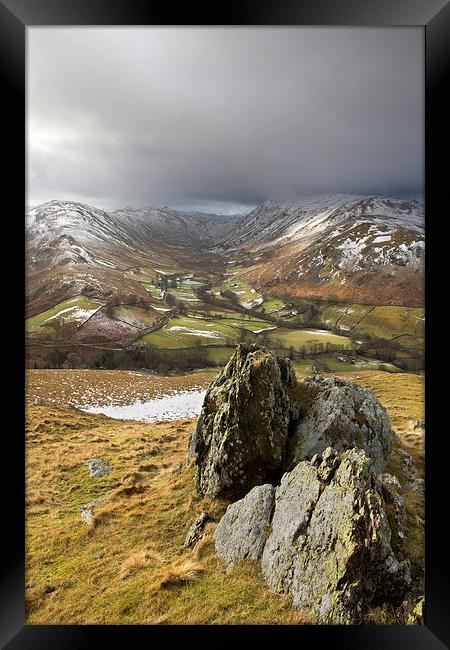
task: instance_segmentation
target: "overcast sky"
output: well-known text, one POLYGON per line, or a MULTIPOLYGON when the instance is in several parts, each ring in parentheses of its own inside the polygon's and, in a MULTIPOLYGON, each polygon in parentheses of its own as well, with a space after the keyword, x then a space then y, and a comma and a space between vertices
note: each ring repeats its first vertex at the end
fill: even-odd
POLYGON ((330 192, 378 193, 395 195, 420 194, 423 190, 424 95, 423 30, 419 28, 28 28, 27 109, 28 205, 56 198, 83 201, 105 209, 150 205, 223 213, 244 212, 265 199, 293 198, 306 194, 330 192))

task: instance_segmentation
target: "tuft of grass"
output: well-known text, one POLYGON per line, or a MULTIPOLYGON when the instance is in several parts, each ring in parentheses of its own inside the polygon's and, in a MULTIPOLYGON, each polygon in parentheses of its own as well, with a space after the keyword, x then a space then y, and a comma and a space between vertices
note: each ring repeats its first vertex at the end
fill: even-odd
POLYGON ((146 567, 151 562, 161 564, 164 562, 164 558, 157 552, 150 548, 137 551, 124 560, 120 569, 120 578, 124 580, 144 567, 146 567))
POLYGON ((160 584, 160 588, 166 588, 190 582, 198 578, 199 575, 204 571, 204 567, 199 562, 194 559, 188 558, 184 558, 177 561, 166 570, 161 579, 160 584))

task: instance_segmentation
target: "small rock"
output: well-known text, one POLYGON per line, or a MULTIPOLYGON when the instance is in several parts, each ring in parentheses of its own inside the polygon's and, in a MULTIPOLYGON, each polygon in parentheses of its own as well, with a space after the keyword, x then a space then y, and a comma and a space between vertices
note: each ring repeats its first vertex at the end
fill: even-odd
POLYGON ((93 510, 92 509, 100 504, 105 501, 107 495, 105 495, 96 500, 83 505, 80 507, 81 513, 81 519, 88 525, 92 525, 94 518, 93 510))
POLYGON ((411 492, 412 491, 414 491, 424 493, 425 489, 425 484, 424 479, 419 478, 415 478, 410 485, 411 492))
POLYGON ((93 521, 93 511, 90 509, 83 509, 85 508, 81 509, 81 518, 85 523, 85 524, 89 526, 92 525, 93 521))
POLYGON ((296 422, 299 420, 300 414, 297 405, 293 404, 292 404, 290 408, 290 421, 292 422, 296 422))
POLYGON ((179 475, 182 473, 185 466, 185 463, 182 462, 176 467, 172 470, 172 475, 179 475))
POLYGON ((225 563, 228 569, 232 568, 235 562, 245 559, 258 560, 261 556, 269 532, 270 520, 273 508, 275 490, 271 484, 254 487, 244 498, 230 505, 221 519, 216 529, 214 537, 216 552, 225 563))
POLYGON ((385 473, 378 476, 379 487, 385 501, 387 510, 393 514, 393 523, 395 522, 396 533, 397 533, 399 545, 403 545, 406 541, 407 521, 407 515, 400 482, 393 474, 385 473))
POLYGON ((401 444, 401 439, 399 435, 394 431, 393 432, 393 440, 397 446, 400 446, 401 444))
POLYGON ((409 453, 404 450, 405 449, 400 448, 401 459, 402 465, 402 469, 406 478, 411 481, 413 481, 417 478, 417 474, 413 458, 409 453))
POLYGON ((185 540, 184 547, 194 546, 196 542, 200 539, 203 529, 206 523, 209 519, 209 514, 203 511, 197 518, 194 522, 189 529, 185 540))
POLYGON ((90 476, 95 478, 99 478, 109 474, 112 470, 111 465, 107 461, 100 459, 89 459, 85 462, 89 470, 90 476))
POLYGON ((34 404, 37 405, 43 405, 45 404, 45 400, 41 397, 37 397, 35 400, 34 404))

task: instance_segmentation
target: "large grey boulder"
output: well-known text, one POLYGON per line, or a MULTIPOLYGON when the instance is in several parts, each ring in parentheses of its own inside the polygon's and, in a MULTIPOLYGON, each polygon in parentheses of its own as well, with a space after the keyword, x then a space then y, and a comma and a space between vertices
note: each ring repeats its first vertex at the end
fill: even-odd
POLYGON ((214 536, 216 551, 230 570, 236 561, 247 559, 258 560, 261 556, 269 531, 270 521, 273 509, 275 488, 269 484, 254 487, 242 500, 237 501, 229 506, 217 526, 214 536))
POLYGON ((384 468, 391 449, 393 436, 390 420, 384 407, 380 404, 373 391, 348 381, 332 377, 318 375, 305 379, 302 383, 302 398, 308 404, 300 417, 298 425, 289 443, 287 463, 286 469, 292 469, 299 461, 310 458, 317 453, 322 453, 324 449, 331 446, 337 450, 342 450, 353 447, 361 447, 373 462, 373 466, 376 472, 381 472, 384 468))
POLYGON ((369 605, 374 601, 401 602, 411 582, 409 563, 394 543, 396 520, 389 522, 388 505, 383 495, 386 489, 391 504, 399 502, 398 484, 388 474, 381 478, 373 471, 372 462, 363 450, 355 448, 339 453, 328 447, 321 456, 315 455, 311 461, 301 461, 291 472, 284 474, 277 489, 269 484, 255 487, 242 499, 230 505, 219 523, 214 536, 217 553, 229 570, 237 561, 245 559, 261 560, 263 575, 270 588, 277 592, 290 594, 294 607, 306 610, 316 622, 328 624, 352 624, 360 622, 369 605))
POLYGON ((212 383, 207 391, 199 419, 189 441, 189 457, 195 457, 197 487, 200 493, 210 496, 234 499, 244 496, 252 487, 277 480, 285 456, 291 412, 291 406, 287 391, 296 384, 295 373, 289 360, 279 358, 270 351, 256 344, 240 344, 226 366, 212 383))
POLYGON ((292 595, 294 607, 308 610, 318 622, 332 624, 349 624, 358 622, 370 602, 375 598, 401 598, 410 583, 409 562, 396 557, 391 546, 391 531, 379 482, 370 459, 363 450, 354 448, 339 454, 329 447, 321 457, 316 455, 311 461, 300 462, 292 471, 284 475, 276 491, 274 512, 271 524, 271 533, 264 547, 262 558, 263 575, 272 589, 292 595))

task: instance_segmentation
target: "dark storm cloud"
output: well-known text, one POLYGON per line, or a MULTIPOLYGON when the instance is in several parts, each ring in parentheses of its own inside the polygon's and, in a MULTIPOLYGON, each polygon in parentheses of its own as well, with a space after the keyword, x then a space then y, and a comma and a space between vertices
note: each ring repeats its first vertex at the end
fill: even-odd
POLYGON ((227 212, 240 211, 268 198, 292 198, 303 194, 335 191, 394 194, 419 193, 423 190, 423 39, 421 28, 260 28, 256 29, 30 28, 28 34, 28 201, 33 203, 54 198, 68 198, 85 201, 107 208, 128 205, 168 205, 180 208, 227 212))

